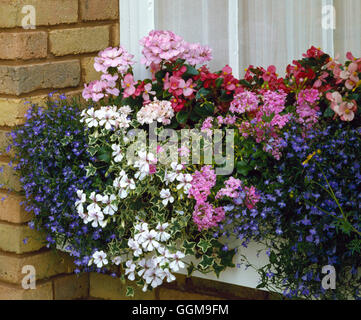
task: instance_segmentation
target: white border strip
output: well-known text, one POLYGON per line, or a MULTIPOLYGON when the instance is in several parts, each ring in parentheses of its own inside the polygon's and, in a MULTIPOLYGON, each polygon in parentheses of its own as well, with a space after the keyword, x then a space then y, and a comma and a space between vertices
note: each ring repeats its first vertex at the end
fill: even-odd
POLYGON ((239 9, 238 0, 228 0, 228 35, 229 49, 228 47, 229 53, 229 64, 232 68, 234 77, 239 78, 240 70, 239 41, 239 9))
POLYGON ((322 9, 321 7, 322 19, 321 23, 322 31, 322 44, 323 48, 321 48, 321 49, 332 57, 334 56, 334 50, 335 52, 334 43, 334 30, 331 28, 327 29, 322 27, 324 17, 323 15, 323 11, 326 6, 332 6, 333 8, 333 13, 335 14, 334 19, 336 19, 336 15, 334 3, 334 0, 322 0, 322 9))
POLYGON ((123 46, 134 55, 137 62, 133 69, 134 71, 135 79, 142 79, 149 76, 149 72, 145 69, 144 65, 140 65, 141 53, 142 48, 139 44, 139 40, 146 35, 152 30, 155 29, 155 0, 119 0, 119 11, 120 33, 120 44, 123 46))

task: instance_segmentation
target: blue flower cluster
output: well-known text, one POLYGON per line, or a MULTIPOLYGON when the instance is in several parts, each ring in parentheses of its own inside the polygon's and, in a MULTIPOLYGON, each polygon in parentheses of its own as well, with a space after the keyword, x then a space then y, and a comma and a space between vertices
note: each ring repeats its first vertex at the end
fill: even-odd
POLYGON ((77 198, 76 191, 80 189, 86 189, 92 184, 95 177, 87 178, 85 168, 92 159, 86 150, 87 144, 87 137, 83 127, 79 120, 81 112, 80 105, 75 101, 69 103, 64 95, 60 95, 59 100, 49 100, 47 107, 33 105, 26 114, 26 123, 11 132, 12 143, 8 148, 8 152, 12 147, 16 153, 12 162, 17 164, 13 167, 19 174, 25 198, 24 204, 26 211, 34 213, 34 219, 29 223, 30 227, 40 229, 46 232, 47 247, 59 247, 64 248, 75 258, 75 264, 80 267, 75 272, 82 270, 88 271, 87 265, 91 255, 109 235, 105 234, 102 228, 93 228, 86 225, 78 215, 74 205, 77 198))
POLYGON ((267 243, 270 263, 260 270, 263 284, 285 288, 284 295, 289 298, 308 297, 337 299, 352 298, 361 299, 361 282, 357 271, 361 264, 361 128, 355 128, 346 123, 332 124, 326 127, 315 129, 306 133, 301 131, 298 125, 290 125, 289 129, 284 135, 284 140, 287 145, 283 150, 283 157, 280 161, 266 160, 258 172, 249 175, 249 183, 255 186, 260 192, 260 199, 257 208, 251 210, 237 205, 225 207, 228 214, 225 222, 221 227, 223 237, 237 236, 245 247, 252 240, 267 243), (337 273, 337 289, 332 291, 323 289, 321 283, 323 277, 322 266, 333 265, 337 273))

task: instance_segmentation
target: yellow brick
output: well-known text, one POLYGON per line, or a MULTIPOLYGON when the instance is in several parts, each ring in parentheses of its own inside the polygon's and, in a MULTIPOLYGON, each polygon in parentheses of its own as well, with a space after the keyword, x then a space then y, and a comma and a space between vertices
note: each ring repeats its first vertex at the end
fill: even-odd
POLYGON ((24 123, 24 116, 26 112, 30 106, 30 104, 24 104, 28 99, 12 98, 0 98, 0 126, 15 126, 24 123))
POLYGON ((14 154, 13 149, 12 151, 11 149, 9 154, 6 150, 8 146, 11 142, 11 138, 8 134, 12 131, 8 129, 0 129, 0 154, 3 155, 8 155, 13 156, 14 154))
POLYGON ((98 80, 100 79, 101 73, 97 72, 94 68, 94 57, 86 57, 81 60, 82 68, 82 79, 84 83, 88 83, 94 80, 98 80))
POLYGON ((1 188, 9 189, 13 191, 20 191, 21 189, 21 185, 19 180, 19 176, 18 176, 16 171, 8 165, 9 162, 0 161, 0 167, 3 167, 2 172, 0 172, 0 180, 1 188))
POLYGON ((0 221, 4 221, 14 223, 23 223, 27 222, 31 220, 33 216, 33 214, 25 211, 24 207, 19 204, 25 199, 23 197, 16 194, 12 194, 6 191, 1 191, 0 189, 0 221), (2 202, 1 200, 1 199, 5 198, 2 202))
POLYGON ((25 274, 22 273, 23 267, 28 265, 34 266, 36 273, 36 279, 39 280, 51 277, 52 276, 65 273, 71 273, 74 269, 73 259, 68 255, 62 252, 46 250, 42 250, 36 253, 26 254, 20 255, 0 252, 0 281, 2 281, 16 284, 20 284, 25 274))
MULTIPOLYGON (((24 124, 25 120, 24 116, 26 112, 31 106, 33 104, 38 104, 42 106, 46 106, 46 102, 49 96, 45 94, 44 95, 32 96, 25 98, 0 98, 0 126, 6 126, 10 127, 19 125, 24 124)), ((82 90, 74 89, 76 90, 66 91, 65 93, 68 98, 76 97, 81 95, 82 90)), ((56 93, 58 94, 54 94, 54 100, 58 97, 61 92, 56 93)))
POLYGON ((106 0, 108 1, 100 0, 80 0, 80 13, 81 19, 85 21, 92 20, 99 20, 118 19, 119 7, 119 0, 106 0))
POLYGON ((43 234, 35 230, 31 229, 26 225, 19 225, 2 222, 0 222, 0 250, 8 252, 14 252, 18 254, 36 251, 43 247, 45 238, 43 234))
POLYGON ((57 89, 63 89, 69 87, 77 87, 80 82, 80 62, 76 58, 71 60, 61 61, 50 61, 39 63, 34 63, 18 65, 14 65, 10 64, 6 65, 0 65, 0 93, 15 95, 19 96, 24 93, 28 93, 40 89, 48 89, 52 90, 57 89))
POLYGON ((58 277, 53 280, 54 292, 54 300, 69 300, 76 299, 87 298, 89 293, 89 274, 83 274, 79 275, 72 274, 74 275, 67 275, 58 277))
POLYGON ((115 23, 117 24, 113 24, 111 28, 111 45, 114 47, 118 47, 120 44, 120 32, 119 27, 120 29, 119 23, 115 23))
POLYGON ((155 289, 151 292, 143 292, 141 288, 136 286, 135 282, 128 282, 125 284, 122 283, 119 278, 112 278, 111 276, 95 273, 90 273, 90 297, 111 300, 155 300, 155 289), (126 288, 128 285, 133 286, 135 290, 135 297, 126 297, 126 288))
POLYGON ((96 26, 92 27, 88 27, 74 28, 53 30, 49 34, 50 50, 54 55, 59 56, 74 54, 88 53, 93 52, 97 52, 109 46, 110 34, 110 30, 109 26, 96 26))
POLYGON ((51 25, 55 25, 63 23, 73 23, 78 21, 78 0, 10 0, 0 0, 0 28, 6 28, 21 27, 23 18, 29 13, 22 14, 22 8, 26 5, 30 5, 34 6, 36 19, 35 24, 36 26, 51 25))
POLYGON ((36 284, 36 289, 23 289, 21 286, 0 282, 0 300, 53 300, 52 281, 45 282, 36 284))
POLYGON ((0 34, 0 59, 23 59, 23 60, 39 58, 45 58, 47 55, 47 33, 43 31, 36 31, 34 32, 5 32, 0 34))

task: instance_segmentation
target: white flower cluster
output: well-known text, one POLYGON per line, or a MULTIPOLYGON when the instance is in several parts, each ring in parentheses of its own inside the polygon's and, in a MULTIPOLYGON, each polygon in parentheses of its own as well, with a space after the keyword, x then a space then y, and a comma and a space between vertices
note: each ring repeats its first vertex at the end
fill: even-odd
POLYGON ((113 129, 111 128, 118 129, 125 129, 129 127, 131 121, 128 116, 132 111, 129 106, 125 106, 118 108, 115 106, 102 106, 99 110, 95 110, 93 107, 87 110, 83 110, 81 115, 82 117, 81 122, 85 122, 88 128, 97 127, 103 127, 108 130, 113 129))
POLYGON ((78 190, 77 193, 78 199, 75 203, 76 208, 79 215, 83 220, 84 223, 87 224, 91 222, 91 226, 95 228, 99 226, 103 228, 106 227, 107 223, 106 216, 113 216, 118 209, 118 206, 113 202, 116 200, 116 196, 114 194, 108 195, 95 194, 93 191, 89 197, 91 202, 86 208, 85 212, 83 204, 87 202, 86 195, 82 190, 78 190))
POLYGON ((171 120, 174 116, 174 111, 171 102, 164 100, 160 101, 156 99, 154 101, 142 107, 137 114, 137 119, 140 124, 149 124, 155 121, 164 124, 162 125, 167 125, 171 123, 171 120))
MULTIPOLYGON (((172 161, 171 165, 171 169, 173 169, 169 171, 167 170, 166 169, 164 177, 164 181, 167 186, 175 181, 178 181, 177 190, 183 189, 184 194, 188 194, 188 192, 191 187, 191 183, 193 179, 191 174, 185 174, 181 172, 183 169, 183 165, 172 161)), ((166 195, 165 191, 163 194, 166 195)))
POLYGON ((146 291, 149 285, 154 288, 162 284, 165 278, 167 282, 175 281, 175 276, 170 272, 177 272, 180 268, 184 268, 184 264, 181 259, 185 257, 184 253, 178 251, 175 253, 171 253, 164 244, 172 237, 166 230, 170 224, 166 223, 159 223, 155 229, 149 230, 147 223, 139 223, 135 225, 135 233, 134 238, 129 239, 128 244, 133 253, 133 256, 137 258, 137 260, 132 259, 127 261, 125 273, 131 281, 135 280, 136 275, 144 279, 145 283, 143 291, 146 291))
POLYGON ((125 199, 128 195, 130 191, 135 189, 136 185, 134 179, 129 178, 127 174, 126 174, 124 170, 122 170, 119 175, 113 182, 113 187, 117 189, 118 190, 118 194, 121 199, 125 199))

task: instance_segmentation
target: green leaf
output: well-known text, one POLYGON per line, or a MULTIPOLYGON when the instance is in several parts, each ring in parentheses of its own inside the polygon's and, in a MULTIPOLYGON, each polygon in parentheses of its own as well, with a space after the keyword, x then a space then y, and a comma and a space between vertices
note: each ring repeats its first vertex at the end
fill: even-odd
POLYGON ((233 263, 233 258, 236 252, 233 248, 232 250, 224 251, 219 252, 219 257, 221 258, 221 262, 224 266, 229 267, 235 267, 235 265, 233 263))
POLYGON ((203 117, 208 116, 210 116, 214 114, 214 104, 209 102, 206 102, 201 105, 197 104, 194 109, 194 111, 198 114, 203 117))
POLYGON ((189 65, 185 66, 187 67, 187 71, 185 73, 186 75, 191 76, 195 76, 199 74, 198 70, 193 67, 189 65))
POLYGON ((205 253, 206 253, 208 249, 212 247, 211 243, 210 241, 205 239, 202 239, 198 242, 197 247, 201 248, 202 252, 205 253))
POLYGON ((195 248, 196 244, 195 242, 189 242, 186 240, 185 239, 183 243, 183 247, 185 250, 185 255, 193 255, 194 253, 195 248))
POLYGON ((244 161, 238 161, 236 166, 237 170, 237 172, 243 175, 243 176, 247 176, 249 172, 252 168, 244 161))
POLYGON ((187 268, 187 275, 190 276, 191 276, 195 268, 194 264, 193 263, 192 261, 191 263, 187 268))
POLYGON ((62 146, 66 146, 67 145, 73 140, 73 136, 72 135, 70 136, 64 136, 62 140, 61 138, 60 144, 61 142, 62 146))
POLYGON ((226 269, 226 267, 221 265, 219 265, 216 263, 214 263, 213 266, 214 271, 218 279, 219 277, 221 272, 226 269))
POLYGON ((89 164, 86 168, 85 166, 86 172, 86 177, 89 177, 95 175, 96 171, 96 168, 91 164, 89 164))
POLYGON ((325 111, 323 115, 325 118, 330 118, 334 116, 335 114, 333 110, 329 107, 325 110, 325 111))
POLYGON ((87 149, 87 150, 91 156, 93 156, 97 153, 99 148, 96 146, 89 146, 87 149))
POLYGON ((202 258, 201 263, 200 261, 199 266, 203 269, 207 269, 213 265, 214 263, 214 258, 210 257, 206 255, 203 255, 202 258))
POLYGON ((217 88, 220 88, 224 81, 224 79, 222 78, 217 78, 215 82, 217 88))
POLYGON ((179 124, 183 124, 187 122, 188 116, 188 112, 181 110, 181 111, 177 113, 176 118, 179 124))
POLYGON ((275 251, 271 251, 269 258, 269 260, 271 264, 275 264, 277 261, 277 257, 275 253, 273 252, 275 251))
POLYGON ((126 288, 126 296, 129 297, 134 297, 134 288, 129 286, 126 288))
POLYGON ((197 92, 196 96, 196 100, 200 100, 201 98, 205 98, 210 92, 210 91, 204 88, 202 88, 197 92))

